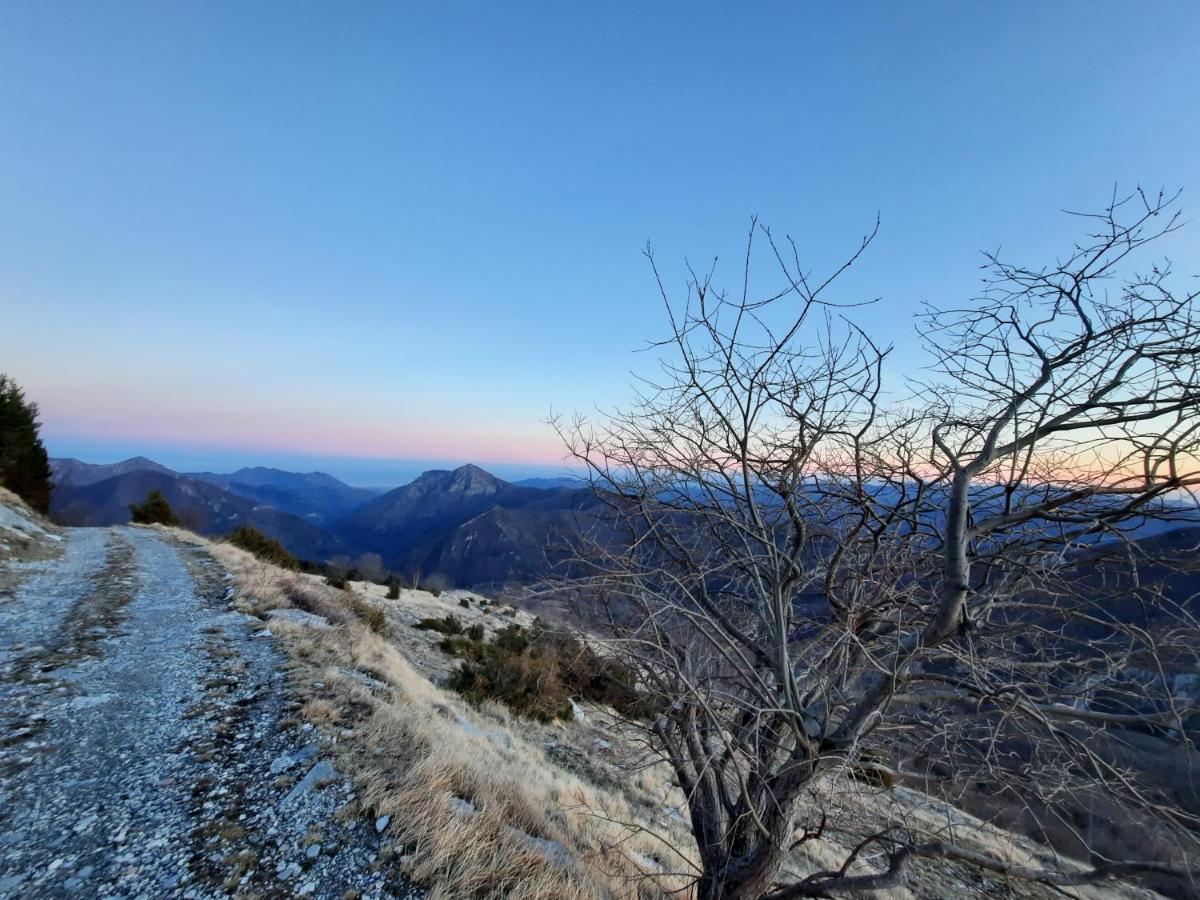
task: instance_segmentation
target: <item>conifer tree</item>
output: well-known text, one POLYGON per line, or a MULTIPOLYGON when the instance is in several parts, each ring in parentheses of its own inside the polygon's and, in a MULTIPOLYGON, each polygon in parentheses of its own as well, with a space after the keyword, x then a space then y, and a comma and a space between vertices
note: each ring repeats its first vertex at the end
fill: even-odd
POLYGON ((49 512, 52 484, 52 479, 48 456, 39 435, 38 409, 36 404, 26 400, 22 389, 4 373, 0 373, 0 484, 17 494, 34 509, 42 513, 49 512))
POLYGON ((176 526, 180 524, 179 520, 165 497, 157 490, 151 490, 145 500, 140 504, 130 504, 130 510, 133 522, 139 524, 160 524, 172 526, 176 526))

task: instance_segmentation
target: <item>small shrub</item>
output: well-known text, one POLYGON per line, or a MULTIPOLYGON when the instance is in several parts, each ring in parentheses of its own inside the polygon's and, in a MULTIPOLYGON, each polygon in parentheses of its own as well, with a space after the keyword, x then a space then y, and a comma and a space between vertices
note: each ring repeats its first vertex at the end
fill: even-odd
POLYGON ((524 653, 530 646, 532 639, 531 633, 519 625, 514 623, 504 627, 497 632, 493 639, 493 643, 502 651, 511 654, 517 654, 524 653))
POLYGON ((326 583, 332 587, 344 590, 348 589, 348 581, 347 576, 339 572, 329 572, 326 577, 326 583))
POLYGON ((159 524, 171 526, 179 525, 179 520, 166 499, 159 490, 151 490, 145 500, 139 504, 129 504, 132 521, 138 524, 159 524))
POLYGON ((466 609, 470 608, 470 600, 466 597, 461 597, 458 602, 460 607, 466 609))
POLYGON ((300 563, 278 540, 270 538, 251 526, 241 525, 225 538, 232 544, 251 553, 257 558, 295 571, 300 568, 300 563))
POLYGON ((464 660, 448 684, 476 704, 488 699, 497 700, 516 712, 544 720, 546 716, 569 718, 571 714, 569 697, 577 697, 608 705, 625 715, 643 717, 652 712, 647 700, 636 690, 636 673, 619 661, 601 656, 574 636, 553 632, 539 618, 530 629, 513 623, 499 630, 490 643, 483 643, 483 626, 475 625, 463 636, 448 636, 439 643, 440 650, 464 660))
POLYGON ((387 580, 387 599, 395 600, 400 598, 400 583, 398 579, 393 577, 387 580))
POLYGON ((475 624, 469 627, 460 635, 446 635, 438 644, 438 648, 448 655, 470 660, 479 660, 490 649, 483 643, 485 634, 482 625, 475 624))
POLYGON ((499 700, 515 712, 542 722, 572 718, 572 709, 566 686, 563 682, 556 658, 521 654, 499 654, 491 653, 474 662, 464 662, 450 677, 448 685, 475 705, 490 699, 499 700))
POLYGON ((460 635, 450 635, 442 638, 438 643, 438 649, 447 655, 470 661, 480 661, 490 648, 480 642, 472 640, 468 637, 460 635))
POLYGON ((443 618, 425 618, 419 621, 414 627, 421 630, 430 630, 438 632, 444 635, 459 635, 463 633, 462 622, 455 614, 450 614, 443 618))

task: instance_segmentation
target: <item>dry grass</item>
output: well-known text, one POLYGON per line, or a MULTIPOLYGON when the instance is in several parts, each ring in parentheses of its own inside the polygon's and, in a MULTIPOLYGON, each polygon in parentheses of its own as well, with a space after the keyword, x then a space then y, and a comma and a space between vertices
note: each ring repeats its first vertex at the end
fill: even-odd
MULTIPOLYGON (((274 567, 224 543, 209 549, 236 578, 238 607, 255 615, 289 604, 323 616, 339 627, 323 630, 274 621, 270 625, 288 651, 292 687, 302 699, 299 715, 330 735, 338 767, 356 779, 359 799, 338 816, 390 816, 391 850, 414 879, 430 885, 432 898, 508 898, 526 900, 689 897, 695 847, 683 817, 669 814, 684 800, 664 765, 645 765, 614 715, 589 705, 587 723, 540 725, 522 720, 492 701, 473 709, 435 683, 455 663, 435 648, 440 635, 411 627, 421 619, 458 614, 466 625, 480 623, 489 635, 514 620, 527 626, 533 616, 494 604, 459 606, 460 592, 401 591, 400 600, 388 601, 383 586, 353 583, 350 590, 334 589, 317 578, 274 567), (380 610, 386 619, 380 634, 368 627, 358 605, 380 610), (601 753, 590 747, 598 736, 613 743, 601 753)), ((845 821, 848 833, 867 822, 904 821, 937 834, 942 812, 924 796, 871 789, 846 778, 830 778, 812 804, 845 821)), ((1011 896, 1049 898, 1052 892, 1026 883, 987 881, 967 866, 930 862, 915 866, 909 886, 877 893, 878 900, 904 900, 916 896, 1011 896)), ((1037 850, 1024 841, 955 813, 955 838, 1018 860, 1037 850)), ((791 877, 840 866, 847 849, 838 838, 806 843, 788 864, 791 877)), ((1072 889, 1078 897, 1148 896, 1125 885, 1072 889)))
MULTIPOLYGON (((432 885, 433 898, 502 897, 514 900, 579 900, 609 897, 664 897, 690 880, 664 873, 692 870, 668 845, 687 847, 691 837, 682 824, 664 815, 658 820, 644 813, 656 801, 648 797, 644 809, 635 809, 621 792, 606 791, 557 766, 537 743, 521 733, 523 724, 493 703, 476 712, 416 671, 398 648, 366 623, 359 607, 383 610, 372 590, 341 591, 323 584, 318 579, 275 567, 227 544, 214 544, 210 550, 236 578, 239 608, 256 616, 278 607, 296 606, 342 626, 324 631, 273 621, 270 626, 290 651, 292 685, 306 697, 299 715, 337 735, 337 764, 357 779, 364 813, 391 816, 390 834, 413 879, 432 885), (373 689, 356 675, 366 675, 386 686, 386 691, 373 689), (311 696, 313 681, 323 684, 320 697, 311 696)), ((449 592, 438 598, 427 595, 405 609, 405 619, 424 609, 442 616, 450 609, 472 616, 459 603, 460 596, 449 592)))
POLYGON ((301 715, 307 721, 317 725, 333 725, 341 722, 341 710, 331 702, 317 698, 313 698, 306 701, 301 708, 301 715))

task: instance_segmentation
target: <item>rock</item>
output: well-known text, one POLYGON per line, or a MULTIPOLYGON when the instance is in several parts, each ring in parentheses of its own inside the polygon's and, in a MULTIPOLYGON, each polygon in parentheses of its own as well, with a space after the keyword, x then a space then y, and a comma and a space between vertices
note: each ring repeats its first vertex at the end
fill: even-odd
POLYGON ((386 815, 380 815, 375 822, 375 829, 377 833, 383 833, 388 827, 390 823, 390 816, 386 815))
POLYGON ((305 854, 307 859, 314 860, 320 855, 321 849, 321 844, 312 844, 307 847, 305 854))
POLYGON ((315 764, 307 773, 302 780, 295 785, 281 803, 283 807, 291 806, 308 794, 320 783, 337 780, 340 776, 329 761, 323 760, 315 764))
POLYGON ((630 851, 632 857, 644 871, 655 873, 663 872, 664 868, 663 864, 658 860, 645 854, 635 851, 630 851))
POLYGON ((281 755, 272 762, 270 768, 270 774, 276 775, 288 770, 299 764, 315 757, 317 753, 317 748, 315 744, 309 744, 294 752, 281 755))
POLYGON ((290 880, 296 878, 301 874, 302 870, 301 866, 295 862, 290 862, 279 873, 279 877, 284 880, 290 880))
POLYGON ((552 864, 565 868, 571 865, 573 861, 573 857, 564 845, 556 841, 532 836, 525 832, 507 825, 506 830, 524 843, 552 864))
POLYGON ((605 753, 610 751, 613 745, 610 741, 603 739, 599 739, 594 742, 593 748, 598 752, 605 753))
POLYGON ((473 803, 466 799, 458 796, 452 796, 449 801, 451 806, 455 812, 461 815, 471 815, 477 812, 477 808, 473 803))
POLYGON ((339 668, 338 671, 341 676, 353 681, 371 690, 375 691, 386 692, 390 690, 389 686, 385 683, 374 677, 364 672, 352 669, 344 668, 339 668))
POLYGON ((116 699, 116 694, 112 693, 103 693, 89 696, 80 696, 72 699, 68 705, 72 709, 83 709, 104 704, 116 699))
POLYGON ((77 834, 85 832, 95 824, 98 818, 97 814, 87 814, 79 819, 73 827, 73 831, 77 834))
POLYGON ((584 711, 572 697, 569 700, 573 715, 575 720, 579 722, 586 722, 588 717, 584 711))
POLYGON ((511 749, 513 745, 512 736, 507 731, 499 730, 485 730, 476 726, 460 715, 449 710, 444 713, 441 711, 446 708, 435 706, 439 713, 449 718, 461 729, 468 734, 485 738, 491 742, 507 749, 511 749))
POLYGON ((274 621, 280 621, 314 628, 320 630, 325 630, 333 627, 326 618, 296 609, 290 608, 268 610, 267 618, 274 621))

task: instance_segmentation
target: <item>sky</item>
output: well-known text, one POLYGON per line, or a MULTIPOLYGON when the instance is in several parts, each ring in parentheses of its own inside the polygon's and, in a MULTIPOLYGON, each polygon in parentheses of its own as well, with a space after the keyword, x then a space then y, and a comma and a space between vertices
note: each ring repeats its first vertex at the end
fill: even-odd
MULTIPOLYGON (((736 285, 750 216, 794 238, 814 272, 838 262, 880 216, 880 235, 843 286, 846 297, 880 297, 864 324, 898 347, 893 362, 902 372, 922 365, 912 319, 922 302, 963 303, 978 286, 981 249, 1039 263, 1068 251, 1080 228, 1060 211, 1101 207, 1116 186, 1184 189, 1184 210, 1200 211, 1200 3, 576 3, 54 2, 3 0, 0 4, 0 365, 40 406, 48 451, 106 463, 140 453, 186 471, 256 464, 328 471, 353 483, 389 486, 428 468, 473 461, 507 477, 561 472, 564 452, 545 421, 550 411, 607 410, 630 400, 632 375, 654 368, 645 342, 664 336, 663 309, 642 251, 650 240, 670 291, 683 290, 686 264, 717 262, 717 280, 736 285)), ((1160 249, 1195 275, 1200 226, 1173 235, 1160 249)))

